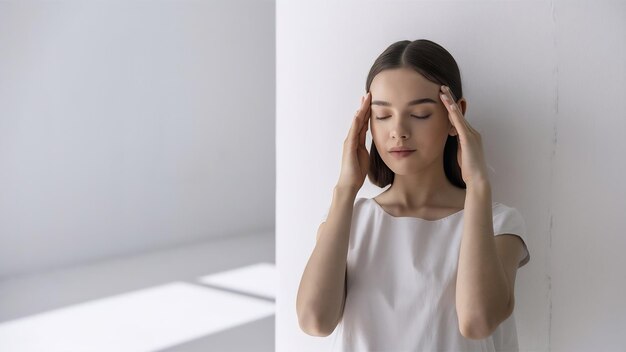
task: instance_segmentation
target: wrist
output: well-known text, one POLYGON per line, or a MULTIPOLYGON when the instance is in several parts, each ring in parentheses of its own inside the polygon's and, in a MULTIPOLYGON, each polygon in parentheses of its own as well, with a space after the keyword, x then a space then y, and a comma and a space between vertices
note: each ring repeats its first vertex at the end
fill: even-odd
POLYGON ((355 199, 357 194, 358 194, 358 189, 348 186, 340 186, 338 185, 334 187, 333 192, 334 196, 350 198, 355 199))
POLYGON ((490 182, 486 179, 478 179, 466 184, 466 188, 468 192, 473 192, 490 193, 491 191, 491 187, 490 182))

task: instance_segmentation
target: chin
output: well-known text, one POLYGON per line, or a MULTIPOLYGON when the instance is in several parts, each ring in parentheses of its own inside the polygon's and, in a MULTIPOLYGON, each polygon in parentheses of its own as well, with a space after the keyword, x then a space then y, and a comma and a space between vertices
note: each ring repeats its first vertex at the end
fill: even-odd
MULTIPOLYGON (((395 174, 400 175, 409 175, 418 173, 419 169, 419 168, 414 165, 409 165, 407 162, 403 165, 391 164, 390 168, 395 174)), ((390 164, 386 164, 389 166, 390 164)))
POLYGON ((400 175, 407 175, 418 174, 424 170, 432 166, 431 163, 426 163, 422 160, 418 160, 407 158, 408 159, 396 160, 388 160, 390 161, 385 163, 395 174, 400 175))

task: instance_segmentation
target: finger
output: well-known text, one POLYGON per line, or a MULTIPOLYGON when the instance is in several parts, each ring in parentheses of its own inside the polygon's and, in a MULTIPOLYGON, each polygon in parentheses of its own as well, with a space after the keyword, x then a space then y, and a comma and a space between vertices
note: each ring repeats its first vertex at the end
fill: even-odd
POLYGON ((367 119, 368 114, 371 106, 370 105, 370 101, 371 101, 369 92, 363 97, 362 98, 361 106, 361 110, 363 113, 363 120, 366 121, 367 119))
POLYGON ((371 113, 370 109, 368 108, 365 114, 364 123, 361 129, 361 131, 359 137, 359 145, 361 146, 365 146, 366 137, 369 126, 370 113, 371 113))
POLYGON ((371 114, 371 109, 369 104, 370 100, 370 96, 369 93, 364 97, 363 102, 363 109, 362 124, 360 129, 359 138, 359 145, 365 145, 365 143, 367 131, 369 127, 369 121, 371 114))
POLYGON ((467 132, 473 132, 473 129, 470 129, 468 122, 465 119, 457 103, 455 102, 453 93, 449 89, 447 86, 442 86, 440 96, 445 105, 449 112, 453 124, 456 129, 458 134, 464 134, 467 132))
POLYGON ((361 107, 356 110, 349 133, 348 139, 349 139, 351 144, 355 144, 359 142, 361 132, 363 125, 363 118, 365 110, 365 102, 366 101, 362 100, 361 107))
POLYGON ((462 126, 458 123, 456 113, 454 109, 454 103, 452 102, 450 97, 444 92, 440 92, 440 99, 441 99, 449 114, 449 117, 453 125, 457 130, 457 134, 461 132, 462 126))
POLYGON ((359 130, 360 130, 359 117, 360 113, 360 109, 357 109, 354 114, 353 116, 351 125, 349 133, 349 139, 351 140, 357 135, 359 130))
POLYGON ((367 120, 367 115, 369 112, 370 107, 369 104, 369 93, 366 93, 366 95, 362 96, 361 101, 361 105, 357 113, 359 116, 359 123, 360 121, 359 129, 359 133, 360 133, 367 120))
POLYGON ((451 98, 450 104, 452 108, 452 109, 455 113, 455 116, 458 117, 468 130, 475 132, 475 130, 471 127, 469 123, 465 118, 461 110, 456 97, 452 91, 448 86, 442 86, 445 87, 444 92, 447 92, 447 97, 451 98))

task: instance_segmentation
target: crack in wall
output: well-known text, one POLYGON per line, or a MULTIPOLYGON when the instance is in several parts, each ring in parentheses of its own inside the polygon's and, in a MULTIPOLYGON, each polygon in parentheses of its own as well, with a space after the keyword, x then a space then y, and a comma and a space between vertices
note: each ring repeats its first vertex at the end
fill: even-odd
MULTIPOLYGON (((557 34, 557 24, 555 0, 550 0, 553 31, 554 67, 553 71, 554 91, 554 110, 552 152, 550 163, 551 169, 549 186, 552 191, 554 182, 554 167, 558 142, 558 121, 559 99, 558 63, 557 34)), ((551 343, 552 327, 552 264, 551 260, 552 246, 552 237, 554 225, 554 218, 552 206, 552 200, 549 206, 550 221, 548 235, 548 258, 547 262, 548 266, 547 271, 548 295, 549 314, 548 319, 548 352, 552 349, 551 343)))

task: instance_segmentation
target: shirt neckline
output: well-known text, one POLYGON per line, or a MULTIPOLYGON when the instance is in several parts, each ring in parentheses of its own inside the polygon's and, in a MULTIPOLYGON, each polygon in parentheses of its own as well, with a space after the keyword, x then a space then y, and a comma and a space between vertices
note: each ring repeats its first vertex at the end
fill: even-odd
POLYGON ((375 208, 379 209, 384 215, 392 219, 409 219, 429 223, 434 223, 441 222, 447 219, 458 215, 464 212, 464 208, 459 211, 456 212, 442 218, 434 220, 429 220, 417 217, 411 216, 394 216, 390 214, 386 211, 382 207, 374 198, 369 198, 370 201, 374 203, 375 208))

